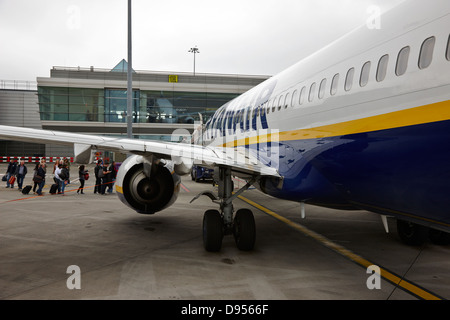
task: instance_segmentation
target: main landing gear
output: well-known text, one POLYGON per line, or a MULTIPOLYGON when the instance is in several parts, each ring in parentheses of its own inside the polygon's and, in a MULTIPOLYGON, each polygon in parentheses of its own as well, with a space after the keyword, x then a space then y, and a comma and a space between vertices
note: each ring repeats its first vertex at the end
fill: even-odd
POLYGON ((219 167, 218 174, 214 174, 214 179, 218 184, 218 197, 207 191, 201 193, 191 200, 192 202, 202 195, 206 195, 214 202, 220 204, 220 210, 209 209, 205 212, 203 220, 203 242, 206 250, 212 252, 220 251, 222 244, 223 236, 233 234, 237 246, 240 250, 249 251, 253 249, 255 244, 256 232, 255 222, 252 211, 248 209, 238 209, 233 220, 233 215, 234 211, 232 202, 239 195, 250 187, 256 180, 255 178, 251 179, 246 185, 233 194, 233 183, 231 177, 231 169, 226 167, 219 167))
POLYGON ((397 220, 397 231, 400 238, 405 244, 416 246, 420 246, 424 244, 427 240, 431 240, 432 243, 439 245, 446 245, 450 244, 450 233, 445 232, 407 221, 401 220, 397 220))

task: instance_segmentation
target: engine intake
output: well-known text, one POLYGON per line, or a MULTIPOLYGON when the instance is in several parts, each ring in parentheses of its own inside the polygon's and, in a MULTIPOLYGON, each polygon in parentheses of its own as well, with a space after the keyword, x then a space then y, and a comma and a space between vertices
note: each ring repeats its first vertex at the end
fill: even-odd
POLYGON ((144 214, 153 214, 166 208, 173 204, 178 195, 180 186, 180 178, 173 170, 171 162, 164 164, 154 164, 151 170, 150 178, 144 172, 144 163, 145 159, 141 156, 135 155, 126 159, 121 166, 117 175, 116 184, 117 193, 121 201, 138 212, 144 214))

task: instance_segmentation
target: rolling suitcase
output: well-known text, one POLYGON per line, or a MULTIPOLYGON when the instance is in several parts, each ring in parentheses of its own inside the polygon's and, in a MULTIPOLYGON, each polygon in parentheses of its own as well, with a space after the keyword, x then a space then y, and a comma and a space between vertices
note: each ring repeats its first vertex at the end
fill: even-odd
POLYGON ((29 194, 29 193, 32 188, 32 186, 30 185, 25 186, 22 190, 22 193, 25 195, 29 194))
POLYGON ((55 194, 57 193, 58 185, 59 184, 52 184, 52 185, 50 189, 50 194, 55 194))
POLYGON ((15 176, 11 176, 9 180, 9 184, 13 185, 16 179, 16 177, 15 176))

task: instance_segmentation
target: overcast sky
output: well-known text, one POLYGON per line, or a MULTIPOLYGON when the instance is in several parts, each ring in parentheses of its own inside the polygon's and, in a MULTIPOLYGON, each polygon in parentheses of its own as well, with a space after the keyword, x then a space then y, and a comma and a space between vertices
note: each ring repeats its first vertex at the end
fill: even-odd
MULTIPOLYGON (((177 71, 193 72, 193 55, 187 51, 194 46, 198 46, 200 52, 196 59, 196 72, 265 75, 274 75, 357 27, 366 23, 373 13, 373 5, 384 11, 404 0, 195 0, 132 0, 133 24, 133 69, 138 70, 177 71)), ((122 59, 127 57, 127 0, 0 0, 0 80, 22 80, 35 81, 37 77, 48 77, 52 66, 112 68, 122 59)))

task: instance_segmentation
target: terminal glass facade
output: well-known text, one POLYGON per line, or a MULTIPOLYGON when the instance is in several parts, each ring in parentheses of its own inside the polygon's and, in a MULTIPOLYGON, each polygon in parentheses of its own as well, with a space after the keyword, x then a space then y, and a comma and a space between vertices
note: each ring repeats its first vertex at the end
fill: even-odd
MULTIPOLYGON (((39 108, 41 120, 54 121, 82 121, 105 122, 126 122, 127 102, 127 90, 110 88, 98 89, 54 87, 45 87, 39 86, 38 90, 39 108)), ((133 90, 133 122, 138 123, 192 123, 199 118, 199 112, 203 117, 205 123, 219 107, 236 97, 238 94, 225 93, 161 91, 133 90)))

